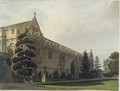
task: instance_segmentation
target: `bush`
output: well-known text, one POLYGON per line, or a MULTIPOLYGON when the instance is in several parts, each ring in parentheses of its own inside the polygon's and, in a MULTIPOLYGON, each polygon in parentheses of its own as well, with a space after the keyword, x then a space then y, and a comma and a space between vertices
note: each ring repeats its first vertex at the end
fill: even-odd
POLYGON ((99 70, 93 70, 89 72, 89 78, 100 78, 101 76, 101 71, 99 70))
POLYGON ((49 80, 53 79, 52 74, 50 72, 49 79, 49 80))
POLYGON ((68 80, 71 80, 72 78, 72 74, 68 74, 67 77, 68 80))
POLYGON ((79 79, 89 79, 90 77, 89 73, 79 73, 79 79))
POLYGON ((57 70, 53 72, 53 79, 58 80, 59 78, 59 74, 57 70))
POLYGON ((40 80, 39 81, 39 77, 36 71, 35 74, 33 76, 33 82, 39 82, 40 80))
POLYGON ((47 70, 46 75, 46 79, 49 79, 49 72, 47 70))
POLYGON ((61 79, 66 79, 66 75, 65 72, 62 72, 60 76, 61 79))
POLYGON ((38 81, 42 81, 42 73, 41 70, 38 74, 38 81))
POLYGON ((13 82, 18 83, 24 83, 24 81, 23 77, 20 76, 15 74, 16 73, 12 72, 12 78, 13 82))
POLYGON ((113 77, 113 73, 112 75, 109 71, 108 73, 104 73, 103 76, 108 77, 113 77))

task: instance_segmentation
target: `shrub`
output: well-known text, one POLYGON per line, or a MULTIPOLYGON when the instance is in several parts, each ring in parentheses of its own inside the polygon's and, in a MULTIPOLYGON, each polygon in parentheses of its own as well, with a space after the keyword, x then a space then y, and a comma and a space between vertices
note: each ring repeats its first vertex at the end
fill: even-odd
POLYGON ((13 82, 19 83, 23 83, 24 81, 23 77, 22 77, 18 75, 16 75, 12 70, 12 78, 13 82))
POLYGON ((53 72, 53 79, 54 79, 58 80, 59 78, 59 74, 57 70, 53 72))
POLYGON ((52 74, 50 72, 49 79, 49 80, 53 79, 52 74))
POLYGON ((68 74, 67 77, 68 80, 71 80, 72 78, 72 74, 68 74))
POLYGON ((47 70, 46 75, 46 79, 49 79, 49 72, 47 70))
POLYGON ((101 71, 99 70, 93 70, 89 72, 89 78, 100 78, 101 76, 101 71))
POLYGON ((62 72, 60 76, 61 79, 66 79, 66 75, 65 72, 62 72))
POLYGON ((113 77, 113 73, 112 75, 109 71, 108 73, 103 73, 103 76, 108 77, 113 77))

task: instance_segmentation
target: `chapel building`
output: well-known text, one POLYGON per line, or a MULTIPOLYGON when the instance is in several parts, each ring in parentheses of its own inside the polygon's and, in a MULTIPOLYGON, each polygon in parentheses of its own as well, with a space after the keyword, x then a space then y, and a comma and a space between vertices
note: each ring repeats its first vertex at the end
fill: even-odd
MULTIPOLYGON (((36 49, 35 53, 36 55, 34 59, 33 57, 33 61, 37 64, 37 68, 36 70, 38 74, 39 72, 46 73, 46 72, 53 73, 56 69, 60 73, 64 71, 66 74, 70 74, 70 69, 72 61, 74 61, 75 69, 75 78, 78 78, 79 76, 80 71, 81 67, 82 53, 80 53, 69 48, 65 46, 55 42, 49 39, 44 37, 37 21, 36 17, 35 15, 31 21, 29 21, 20 23, 7 26, 3 27, 0 27, 0 51, 5 52, 7 52, 7 48, 10 47, 12 47, 13 51, 15 50, 15 45, 17 41, 17 37, 26 30, 25 29, 26 27, 29 31, 30 36, 31 34, 31 39, 33 39, 37 49, 36 49)), ((93 55, 92 51, 91 51, 88 56, 89 56, 90 66, 90 70, 94 69, 93 68, 93 55)))

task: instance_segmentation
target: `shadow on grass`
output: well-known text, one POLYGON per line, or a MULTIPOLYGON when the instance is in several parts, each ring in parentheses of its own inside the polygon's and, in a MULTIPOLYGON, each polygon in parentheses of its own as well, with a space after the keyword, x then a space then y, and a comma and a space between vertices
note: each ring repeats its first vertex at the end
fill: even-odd
POLYGON ((43 84, 44 85, 51 85, 64 86, 85 86, 98 85, 104 85, 103 81, 88 81, 82 82, 83 81, 79 82, 71 82, 59 83, 55 83, 43 84))

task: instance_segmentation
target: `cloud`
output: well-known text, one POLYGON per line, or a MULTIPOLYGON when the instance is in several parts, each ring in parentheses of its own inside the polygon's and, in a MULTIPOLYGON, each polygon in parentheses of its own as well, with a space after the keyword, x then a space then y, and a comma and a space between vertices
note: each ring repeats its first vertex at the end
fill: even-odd
POLYGON ((18 1, 16 0, 1 0, 0 3, 3 4, 12 3, 10 2, 18 1))
POLYGON ((12 1, 10 0, 5 1, 0 6, 0 11, 1 9, 0 16, 0 24, 1 26, 10 24, 20 22, 26 21, 32 19, 33 15, 32 14, 35 10, 37 13, 37 18, 40 25, 41 31, 42 31, 44 36, 50 39, 69 47, 76 50, 82 52, 86 49, 88 50, 92 48, 95 54, 96 55, 100 56, 101 60, 105 59, 108 55, 114 51, 118 50, 119 46, 118 44, 119 34, 118 28, 119 24, 118 17, 119 19, 119 13, 118 9, 119 9, 118 1, 106 0, 75 0, 77 1, 71 0, 34 0, 36 1, 28 0, 23 1, 21 0, 12 1), (9 3, 7 2, 10 1, 9 3))
POLYGON ((56 2, 51 4, 46 8, 45 6, 42 8, 48 16, 48 21, 46 21, 42 27, 42 28, 44 35, 51 39, 56 41, 67 46, 80 52, 83 52, 86 48, 89 52, 89 49, 93 49, 93 50, 95 53, 95 55, 99 55, 101 60, 102 60, 108 57, 113 51, 115 51, 119 49, 119 45, 118 44, 119 40, 118 21, 118 5, 113 5, 117 3, 106 0, 101 2, 102 1, 97 2, 97 1, 92 4, 87 2, 73 2, 71 3, 66 1, 63 5, 62 2, 56 2))

